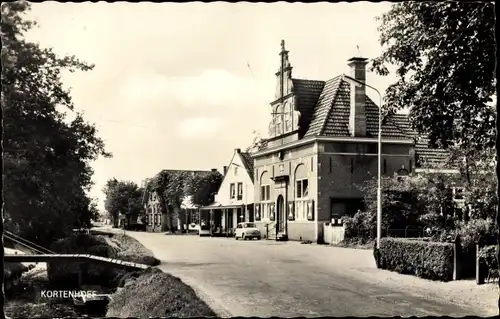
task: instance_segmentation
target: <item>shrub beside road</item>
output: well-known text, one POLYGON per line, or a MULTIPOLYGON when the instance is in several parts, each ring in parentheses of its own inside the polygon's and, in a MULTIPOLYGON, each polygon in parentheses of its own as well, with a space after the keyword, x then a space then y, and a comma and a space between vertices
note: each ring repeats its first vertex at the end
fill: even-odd
POLYGON ((454 263, 453 256, 453 244, 447 243, 432 242, 399 238, 382 238, 380 244, 379 257, 380 259, 378 263, 379 268, 395 271, 402 274, 408 274, 417 276, 422 278, 434 280, 449 281, 453 279, 453 267, 454 263))

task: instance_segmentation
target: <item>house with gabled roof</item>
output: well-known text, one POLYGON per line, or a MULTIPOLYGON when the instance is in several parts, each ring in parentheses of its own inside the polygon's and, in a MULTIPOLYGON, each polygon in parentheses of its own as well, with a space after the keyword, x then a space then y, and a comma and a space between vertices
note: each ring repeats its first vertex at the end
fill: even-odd
MULTIPOLYGON (((276 74, 276 91, 274 99, 271 103, 272 113, 268 136, 258 151, 252 154, 254 161, 255 190, 254 211, 256 223, 268 238, 321 241, 323 228, 322 224, 342 216, 354 214, 358 209, 364 209, 363 194, 357 185, 377 176, 378 162, 377 158, 378 150, 379 108, 366 94, 366 87, 347 80, 343 74, 326 81, 310 80, 293 78, 289 55, 283 40, 280 55, 280 66, 276 74)), ((441 161, 447 154, 443 151, 429 148, 425 140, 418 140, 416 134, 412 131, 406 114, 397 114, 384 117, 382 124, 382 175, 405 175, 416 172, 423 162, 441 161)), ((365 84, 367 58, 353 57, 347 61, 351 71, 350 77, 365 84)))
POLYGON ((234 152, 228 166, 224 166, 223 172, 224 176, 223 180, 215 197, 215 201, 211 205, 201 208, 201 231, 213 235, 217 234, 222 235, 231 235, 233 230, 239 222, 254 222, 254 209, 253 205, 254 199, 254 175, 253 160, 248 152, 243 152, 238 147, 234 152))

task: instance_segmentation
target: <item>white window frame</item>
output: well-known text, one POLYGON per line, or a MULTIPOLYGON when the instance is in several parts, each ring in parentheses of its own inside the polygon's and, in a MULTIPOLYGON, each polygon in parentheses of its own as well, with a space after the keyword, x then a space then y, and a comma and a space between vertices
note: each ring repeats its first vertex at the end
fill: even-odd
POLYGON ((309 198, 309 185, 307 177, 302 179, 300 179, 296 180, 295 185, 295 197, 298 199, 305 199, 309 198), (306 181, 308 187, 304 188, 304 181, 306 181), (298 190, 298 186, 300 183, 300 196, 298 190), (306 191, 303 190, 306 189, 306 191))
POLYGON ((260 198, 261 202, 266 202, 270 201, 271 196, 270 191, 270 185, 268 184, 263 184, 265 185, 261 185, 260 190, 260 198))
POLYGON ((236 196, 236 185, 235 183, 231 183, 230 186, 230 199, 234 199, 236 196))
POLYGON ((237 196, 240 201, 243 197, 243 184, 242 182, 238 182, 237 185, 237 196))

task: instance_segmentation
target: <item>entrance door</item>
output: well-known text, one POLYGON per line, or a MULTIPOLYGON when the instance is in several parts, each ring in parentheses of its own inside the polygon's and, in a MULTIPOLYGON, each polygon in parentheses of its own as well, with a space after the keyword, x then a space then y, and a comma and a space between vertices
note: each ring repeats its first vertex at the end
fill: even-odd
POLYGON ((276 228, 277 232, 283 232, 284 230, 284 223, 286 216, 285 212, 284 199, 282 195, 279 195, 277 199, 276 208, 276 228))

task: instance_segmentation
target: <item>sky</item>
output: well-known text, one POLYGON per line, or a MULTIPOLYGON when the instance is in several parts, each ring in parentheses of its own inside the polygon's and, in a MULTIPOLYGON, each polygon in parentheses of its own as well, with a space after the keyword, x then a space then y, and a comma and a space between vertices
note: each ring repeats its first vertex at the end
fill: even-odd
MULTIPOLYGON (((234 3, 125 3, 60 3, 50 1, 33 4, 28 17, 37 21, 40 25, 25 36, 44 47, 52 47, 59 55, 73 55, 96 66, 91 72, 64 73, 63 82, 71 91, 76 110, 82 112, 87 121, 95 123, 108 151, 114 153, 111 159, 100 158, 93 163, 95 185, 89 195, 98 199, 100 209, 104 207, 102 189, 108 179, 130 180, 139 183, 163 169, 219 169, 228 164, 235 148, 245 149, 252 142, 254 130, 266 138, 275 86, 275 73, 279 66, 280 41, 285 40, 293 70, 293 77, 315 80, 327 80, 343 73, 348 74, 347 60, 355 55, 373 59, 381 53, 376 17, 389 10, 390 3, 278 3, 268 4, 234 3)), ((391 75, 383 77, 368 72, 366 81, 383 92, 396 79, 391 75)), ((366 92, 374 101, 378 100, 376 93, 366 92)))

